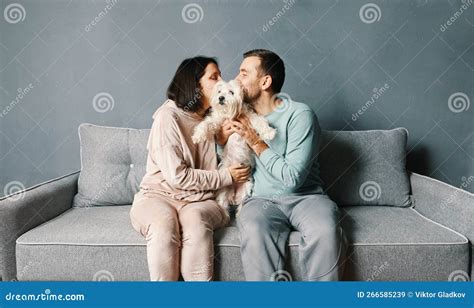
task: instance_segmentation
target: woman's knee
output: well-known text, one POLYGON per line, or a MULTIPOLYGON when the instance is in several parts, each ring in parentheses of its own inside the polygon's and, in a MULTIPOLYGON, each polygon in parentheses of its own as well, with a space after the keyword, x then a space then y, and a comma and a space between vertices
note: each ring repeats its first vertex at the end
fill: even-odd
POLYGON ((164 224, 170 224, 174 226, 177 225, 177 212, 175 208, 174 208, 164 200, 160 198, 155 198, 143 196, 141 194, 139 198, 137 198, 137 194, 130 209, 130 217, 136 225, 148 225, 152 223, 157 222, 164 224))
POLYGON ((179 214, 179 220, 182 232, 183 238, 183 243, 187 241, 191 241, 195 242, 204 241, 212 239, 213 233, 213 227, 204 212, 197 208, 195 209, 190 209, 183 211, 179 214))
POLYGON ((149 244, 156 245, 160 246, 156 249, 173 249, 179 247, 181 243, 181 238, 180 231, 178 227, 170 224, 162 224, 159 222, 152 222, 144 227, 143 233, 146 240, 149 244))

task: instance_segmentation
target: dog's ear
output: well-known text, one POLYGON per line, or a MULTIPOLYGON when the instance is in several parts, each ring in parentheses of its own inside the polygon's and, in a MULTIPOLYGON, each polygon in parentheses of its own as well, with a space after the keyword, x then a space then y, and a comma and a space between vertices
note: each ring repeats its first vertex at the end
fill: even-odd
POLYGON ((235 80, 231 80, 230 82, 229 80, 229 84, 237 95, 240 97, 242 97, 242 93, 243 89, 242 90, 242 85, 239 81, 235 80))

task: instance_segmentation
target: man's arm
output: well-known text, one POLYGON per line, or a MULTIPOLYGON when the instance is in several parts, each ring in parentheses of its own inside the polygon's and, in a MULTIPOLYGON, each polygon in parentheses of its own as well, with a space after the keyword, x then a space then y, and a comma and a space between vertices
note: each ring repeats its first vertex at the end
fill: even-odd
POLYGON ((310 172, 313 161, 317 159, 316 144, 319 140, 320 132, 320 128, 316 116, 312 110, 305 110, 294 117, 289 121, 287 134, 288 138, 286 152, 283 156, 274 151, 262 140, 258 136, 252 128, 248 128, 247 124, 236 124, 236 129, 244 138, 257 155, 259 159, 265 167, 267 171, 289 188, 296 189, 302 185, 310 172))
POLYGON ((298 189, 305 181, 311 169, 312 164, 317 158, 316 147, 315 143, 319 141, 320 131, 316 116, 312 110, 308 110, 302 112, 294 117, 289 124, 287 134, 288 138, 286 152, 283 157, 270 148, 265 149, 258 157, 265 167, 267 171, 271 173, 274 177, 278 179, 287 187, 294 189, 298 189))

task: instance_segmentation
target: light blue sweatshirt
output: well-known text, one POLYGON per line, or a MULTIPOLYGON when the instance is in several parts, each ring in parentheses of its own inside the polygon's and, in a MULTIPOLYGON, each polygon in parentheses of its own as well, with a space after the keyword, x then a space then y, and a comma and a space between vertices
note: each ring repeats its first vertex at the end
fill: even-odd
POLYGON ((300 195, 324 193, 322 181, 319 174, 319 165, 318 158, 320 138, 320 127, 316 114, 305 104, 297 102, 282 96, 283 104, 265 116, 271 126, 277 129, 276 137, 272 140, 266 142, 269 147, 256 158, 256 165, 253 175, 255 182, 252 197, 260 197, 275 198, 279 196, 292 195, 300 195))

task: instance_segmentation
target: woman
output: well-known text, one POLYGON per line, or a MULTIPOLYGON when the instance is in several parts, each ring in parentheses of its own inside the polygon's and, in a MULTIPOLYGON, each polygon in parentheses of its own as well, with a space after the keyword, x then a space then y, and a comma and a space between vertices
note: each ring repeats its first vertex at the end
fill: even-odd
POLYGON ((212 87, 222 78, 216 60, 212 58, 197 57, 184 60, 178 68, 169 86, 167 93, 168 98, 153 116, 154 120, 150 133, 147 146, 148 152, 146 173, 140 185, 140 190, 136 193, 130 213, 131 222, 135 230, 145 237, 147 244, 147 258, 151 281, 177 281, 181 272, 183 280, 213 280, 213 230, 225 226, 229 221, 229 214, 219 206, 214 199, 214 191, 225 186, 247 181, 250 174, 250 167, 234 166, 218 171, 214 140, 194 145, 191 139, 194 127, 202 121, 210 106, 212 87))

